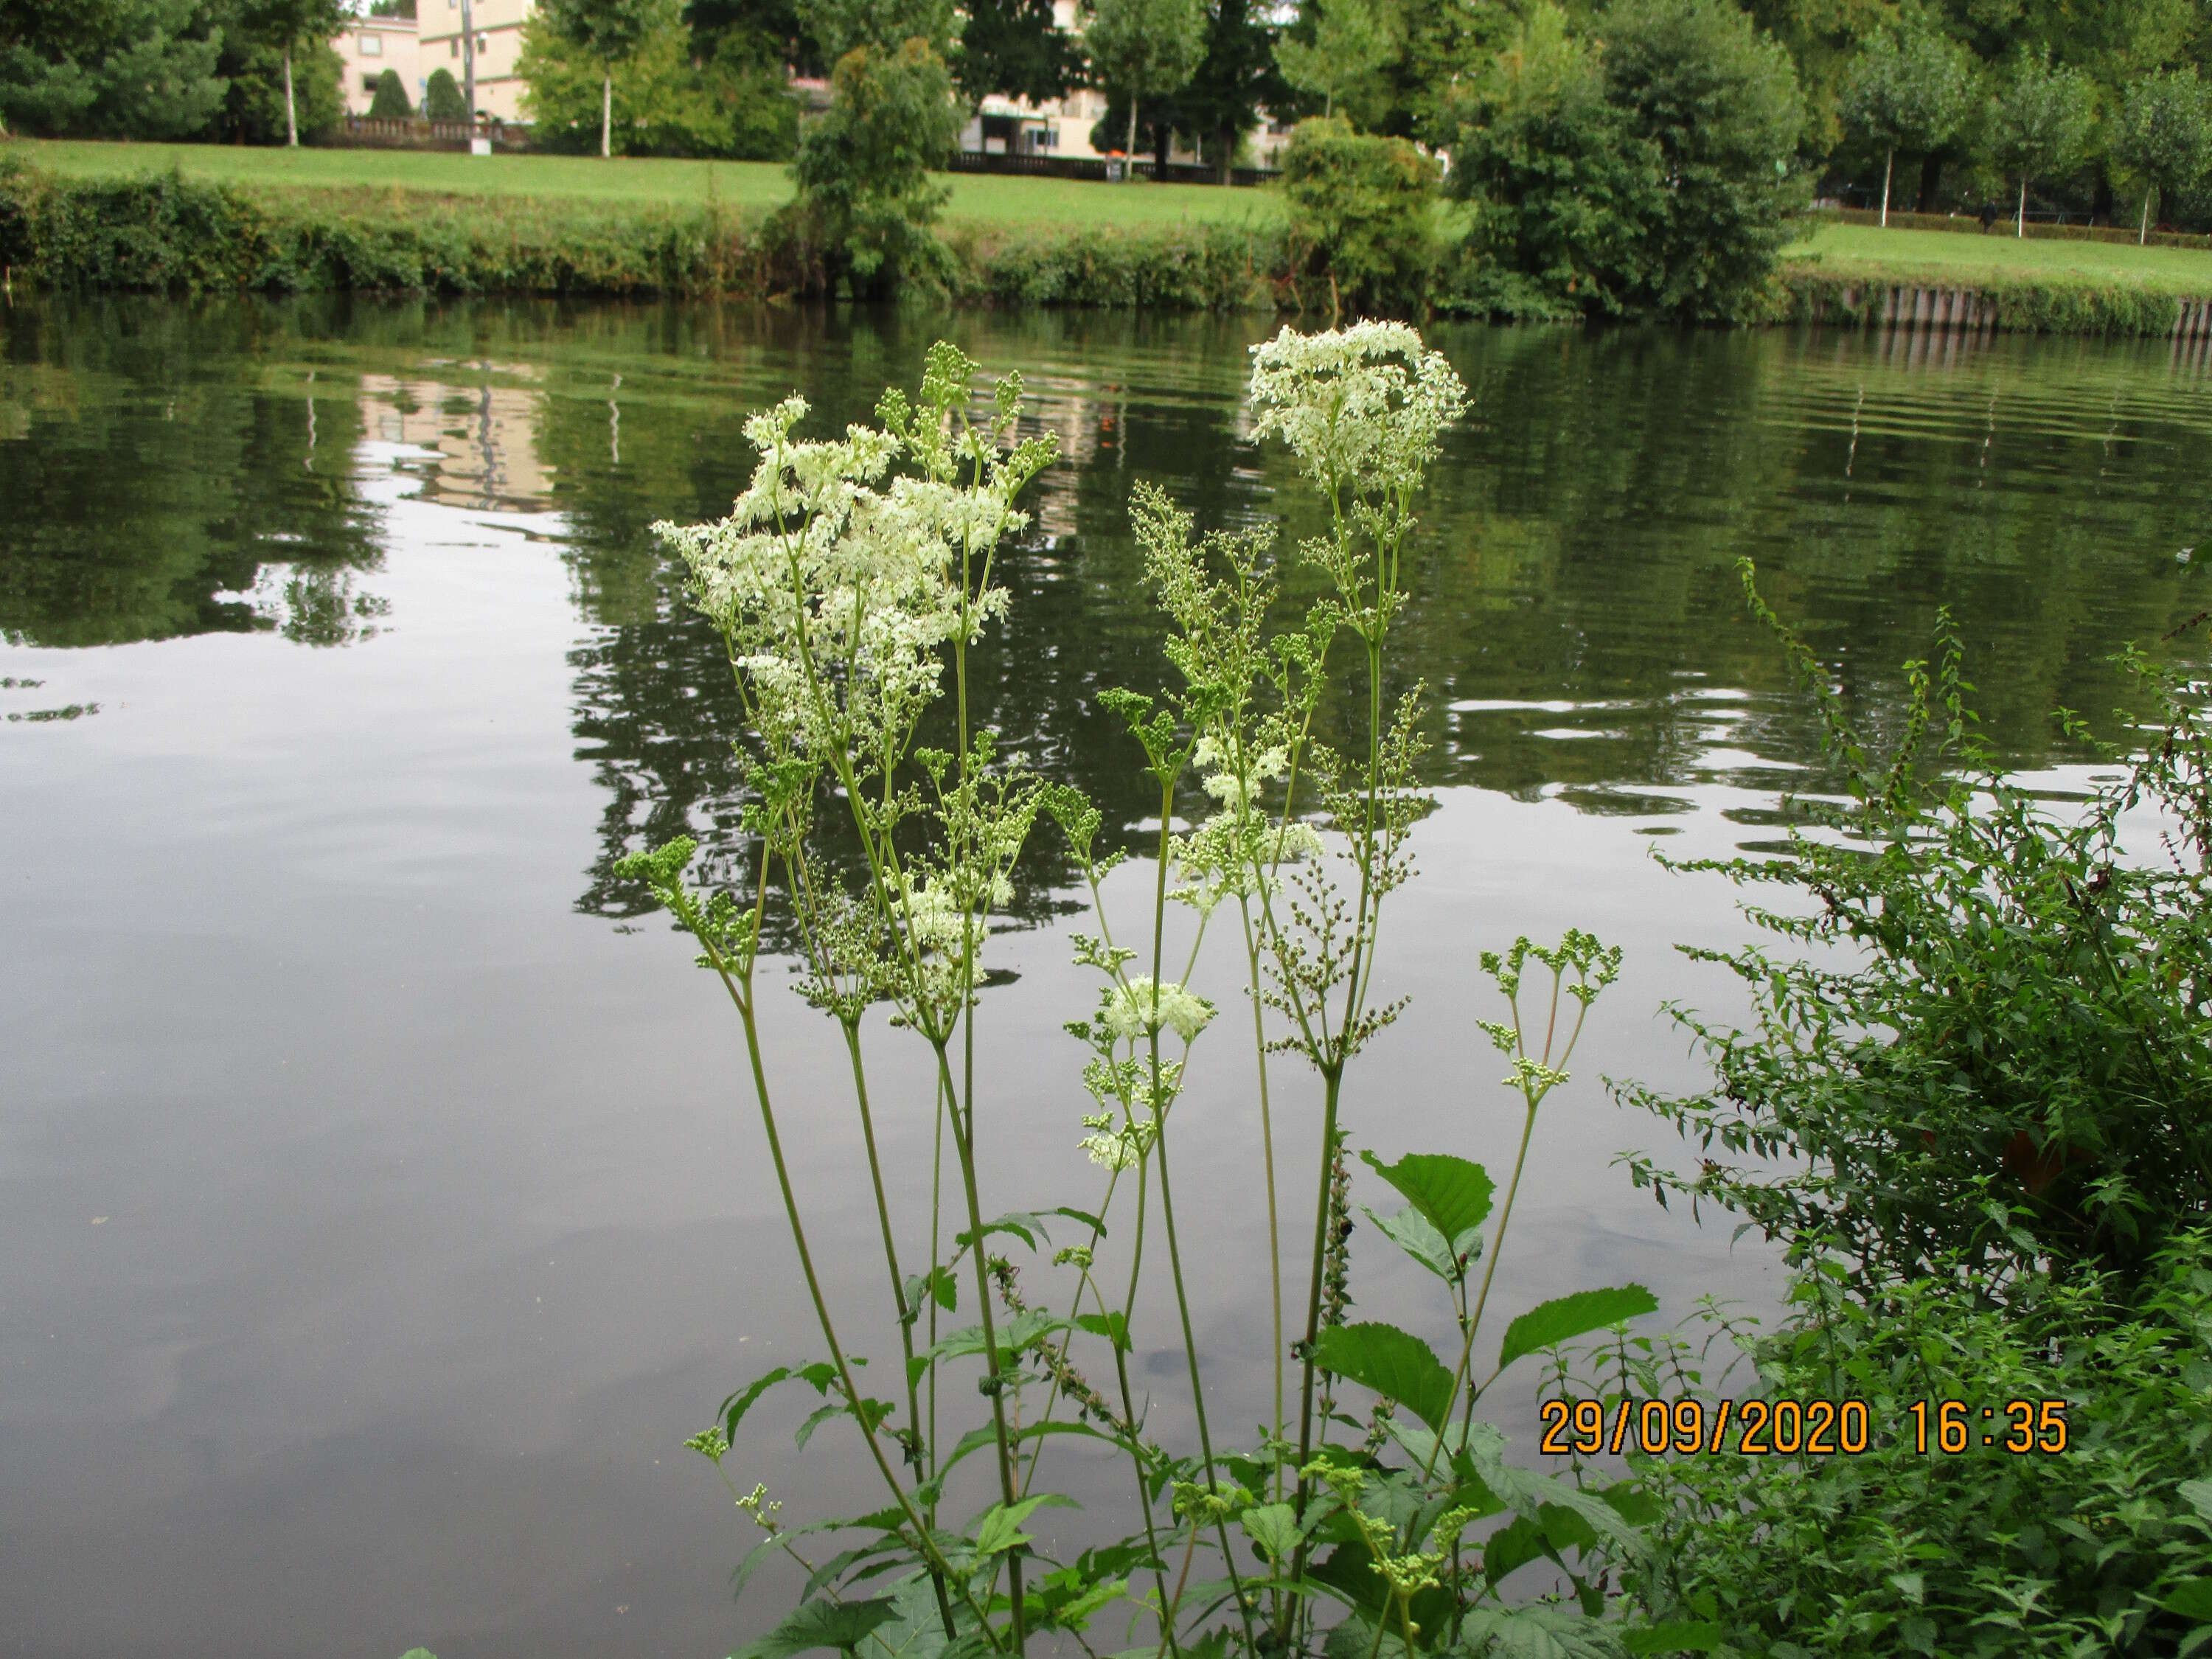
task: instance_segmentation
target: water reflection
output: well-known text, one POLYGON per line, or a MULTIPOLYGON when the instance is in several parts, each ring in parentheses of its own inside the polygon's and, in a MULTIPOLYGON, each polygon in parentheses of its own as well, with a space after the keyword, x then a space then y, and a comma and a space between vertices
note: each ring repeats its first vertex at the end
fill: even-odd
MULTIPOLYGON (((1153 808, 1095 693, 1163 672, 1124 503, 1134 478, 1158 478, 1212 523, 1310 527, 1281 459, 1251 445, 1239 394, 1254 320, 315 303, 21 306, 0 316, 0 833, 13 858, 0 962, 0 1593, 13 1649, 133 1655, 706 1653, 758 1631, 774 1595, 727 1605, 728 1502, 677 1445, 735 1381, 812 1352, 771 1179, 733 1114, 710 994, 659 927, 610 927, 641 907, 609 873, 620 851, 688 826, 729 854, 738 784, 726 672, 653 545, 650 522, 720 514, 749 471, 743 416, 797 385, 829 426, 862 417, 942 331, 996 370, 1020 365, 1067 459, 1038 485, 1034 527, 1006 561, 1015 620, 976 661, 977 696, 1012 741, 1132 825, 1153 808)), ((1655 868, 1646 836, 1696 854, 1772 842, 1779 788, 1819 786, 1817 739, 1768 640, 1743 617, 1732 561, 1756 556, 1778 606, 1805 621, 1863 720, 1895 720, 1899 662, 1948 603, 1967 629, 1992 741, 2024 766, 2065 761, 2048 706, 2105 710, 2120 690, 2103 658, 2203 609, 2207 369, 2161 348, 2008 341, 1465 331, 1442 335, 1480 401, 1436 475, 1396 672, 1429 684, 1434 812, 1388 969, 1419 994, 1353 1103, 1364 1146, 1500 1157, 1489 1066, 1468 1071, 1463 988, 1471 945, 1593 925, 1629 952, 1586 1070, 1687 1087, 1690 1061, 1650 1013, 1669 996, 1714 1003, 1668 947, 1741 941, 1723 891, 1655 868)), ((1633 1194, 1607 1163, 1626 1141, 1671 1148, 1584 1085, 1539 1134, 1527 1229, 1499 1281, 1513 1303, 1635 1275, 1678 1312, 1696 1295, 1768 1292, 1765 1259, 1633 1194)), ((1003 1139, 988 1186, 1090 1200, 1076 1052, 1058 1022, 1091 994, 1053 930, 1003 939, 987 1041, 1003 1139)), ((1210 1377, 1230 1413, 1261 1395, 1252 1211, 1227 1200, 1193 1216, 1210 1377)), ((1225 1199, 1249 1188, 1249 1059, 1229 1048, 1193 1071, 1190 1170, 1225 1199)), ((764 1402, 747 1470, 817 1513, 868 1499, 831 1457, 793 1461, 801 1401, 764 1402)), ((928 1079, 886 1063, 882 1123, 898 1216, 927 1213, 928 1079)), ((790 1148, 810 1215, 847 1206, 840 1113, 808 1110, 790 1148)), ((843 1055, 803 1016, 767 1035, 794 1103, 837 1098, 843 1055)), ((881 1293, 866 1237, 826 1225, 817 1248, 840 1302, 881 1293)), ((1427 1289, 1371 1253, 1359 1258, 1363 1310, 1425 1322, 1427 1289)), ((1310 1146, 1318 1110, 1286 1074, 1282 1133, 1310 1146)), ((1172 1318, 1153 1309, 1139 1363, 1174 1364, 1172 1318)), ((1048 861, 1022 896, 1032 916, 1058 902, 1048 861)))

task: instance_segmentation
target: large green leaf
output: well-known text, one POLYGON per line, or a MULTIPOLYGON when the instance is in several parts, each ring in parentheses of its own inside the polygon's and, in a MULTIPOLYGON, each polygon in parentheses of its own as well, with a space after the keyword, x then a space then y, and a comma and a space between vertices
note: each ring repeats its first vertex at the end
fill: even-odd
POLYGON ((995 1554, 1030 1541, 1021 1528, 1030 1514, 1042 1506, 1079 1507, 1073 1499, 1056 1493, 1044 1493, 1019 1500, 1012 1505, 995 1504, 979 1518, 974 1531, 975 1548, 980 1557, 995 1554))
POLYGON ((1249 1506, 1237 1518, 1241 1528, 1271 1563, 1290 1560, 1304 1534, 1291 1504, 1277 1503, 1249 1506))
POLYGON ((1501 1370, 1520 1358, 1606 1327, 1656 1311, 1658 1304, 1650 1291, 1634 1283, 1622 1286, 1581 1291, 1546 1302, 1511 1322, 1506 1331, 1498 1366, 1501 1370))
POLYGON ((1366 1206, 1362 1206, 1370 1223, 1412 1259, 1434 1274, 1450 1282, 1462 1271, 1452 1245, 1417 1209, 1408 1206, 1386 1217, 1366 1206))
POLYGON ((1354 1382, 1406 1407, 1432 1429, 1440 1430, 1451 1406, 1453 1376, 1425 1341, 1388 1323, 1365 1322, 1323 1329, 1316 1345, 1316 1362, 1322 1369, 1354 1382))
POLYGON ((1438 1154, 1409 1154, 1386 1166, 1370 1152, 1362 1152, 1362 1160, 1393 1187, 1461 1254, 1466 1252, 1465 1236, 1476 1232, 1491 1211, 1494 1185, 1482 1166, 1455 1156, 1438 1154))
POLYGON ((1619 1659, 1623 1651, 1615 1627, 1557 1607, 1534 1606, 1510 1610, 1486 1607, 1470 1611, 1462 1626, 1469 1648, 1480 1652, 1486 1638, 1490 1651, 1503 1659, 1619 1659))
POLYGON ((820 1601, 805 1602, 768 1633, 737 1650, 731 1659, 791 1659, 792 1656, 823 1649, 852 1650, 869 1634, 896 1616, 897 1609, 890 1598, 880 1598, 836 1603, 820 1601))
POLYGON ((2167 1610, 2200 1623, 2212 1623, 2212 1578, 2200 1578, 2184 1583, 2165 1599, 2161 1605, 2167 1610))
POLYGON ((1638 1656, 1712 1651, 1722 1644, 1723 1637, 1719 1626, 1706 1622, 1674 1621, 1639 1627, 1631 1626, 1622 1631, 1622 1643, 1630 1655, 1638 1656))

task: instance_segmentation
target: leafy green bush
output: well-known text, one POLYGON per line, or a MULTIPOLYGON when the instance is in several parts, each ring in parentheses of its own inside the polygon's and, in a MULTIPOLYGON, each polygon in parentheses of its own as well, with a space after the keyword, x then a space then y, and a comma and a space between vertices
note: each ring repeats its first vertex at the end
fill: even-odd
MULTIPOLYGON (((1717 1027, 1677 1011, 1717 1073, 1711 1090, 1683 1098, 1631 1087, 1626 1097, 1674 1122, 1704 1153, 1699 1172, 1683 1177, 1635 1159, 1638 1183, 1734 1209, 1801 1255, 1842 1254, 1868 1297, 1948 1264, 1972 1273, 1987 1296, 2046 1260, 2112 1272, 2124 1285, 2177 1232, 2212 1217, 2212 721, 2203 687, 2130 659, 2149 710, 2128 727, 2141 751, 2101 750, 2116 779, 2062 811, 2002 772, 1975 735, 1957 639, 1945 620, 1936 665, 1909 665, 1912 702, 1896 752, 1880 762, 1844 714, 1825 665, 1784 629, 1782 635, 1820 707, 1844 804, 1797 803, 1811 828, 1793 830, 1785 858, 1690 864, 1801 901, 1748 908, 1753 920, 1796 949, 1688 953, 1729 967, 1750 991, 1758 1016, 1751 1030, 1717 1027), (2160 839, 2147 847, 2130 823, 2144 814, 2160 839), (1716 1151, 1757 1160, 1723 1164, 1716 1151)), ((1781 629, 1749 584, 1757 612, 1781 629)))
POLYGON ((1644 240, 1659 208, 1658 160, 1652 145, 1632 131, 1626 112, 1609 101, 1598 49, 1570 32, 1563 12, 1547 3, 1533 11, 1515 51, 1504 54, 1459 110, 1464 124, 1447 186, 1454 196, 1477 202, 1477 216, 1470 238, 1474 269, 1458 293, 1469 308, 1522 317, 1583 311, 1616 317, 1646 304, 1650 288, 1644 240))
POLYGON ((433 71, 425 86, 423 112, 427 118, 437 121, 468 120, 470 114, 465 93, 449 70, 441 67, 433 71))
POLYGON ((395 70, 386 69, 378 77, 375 92, 368 112, 370 118, 379 119, 409 119, 413 116, 414 111, 402 79, 395 70))
POLYGON ((933 175, 957 139, 960 119, 949 69, 928 43, 917 36, 894 50, 863 45, 843 54, 832 72, 830 108, 802 129, 792 171, 799 193, 772 222, 770 237, 791 249, 806 272, 806 285, 819 291, 848 290, 854 297, 883 297, 911 276, 941 281, 947 276, 943 250, 931 228, 949 191, 933 175))
POLYGON ((1299 122, 1282 157, 1282 183, 1292 239, 1304 247, 1304 273, 1326 284, 1332 312, 1400 316, 1425 310, 1435 253, 1433 222, 1438 173, 1437 164, 1407 140, 1357 134, 1341 118, 1318 118, 1299 122))
POLYGON ((1085 230, 1028 236, 972 249, 957 229, 949 240, 985 295, 1004 304, 1221 310, 1274 304, 1277 282, 1285 274, 1286 250, 1282 232, 1217 225, 1186 225, 1148 232, 1085 230))
MULTIPOLYGON (((1831 1263, 1801 1277, 1789 1328, 1752 1347, 1753 1371, 1720 1392, 1737 1397, 1866 1401, 1872 1443, 1863 1455, 1742 1456, 1733 1449, 1632 1460, 1657 1512, 1650 1555, 1628 1563, 1626 1587, 1656 1620, 1705 1626, 1711 1646, 1762 1659, 1942 1655, 1967 1659, 2087 1659, 2088 1656, 2184 1656, 2212 1646, 2212 1235, 2193 1231, 2173 1236, 2129 1290, 2102 1275, 2026 1273, 2000 1310, 1979 1297, 1970 1274, 1944 1273, 1891 1286, 1872 1302, 1852 1297, 1831 1263), (1963 1401, 1954 1450, 1946 1450, 1942 1401, 1963 1401), (2065 1402, 2054 1423, 2045 1401, 2065 1402)), ((1676 1397, 1686 1372, 1680 1352, 1621 1342, 1601 1364, 1609 1396, 1676 1397)))
POLYGON ((1789 55, 1724 0, 1618 0, 1582 38, 1556 6, 1537 6, 1515 42, 1456 107, 1459 127, 1450 188, 1478 205, 1474 241, 1481 258, 1593 313, 1737 321, 1757 309, 1787 235, 1786 220, 1801 191, 1791 169, 1803 112, 1789 55))

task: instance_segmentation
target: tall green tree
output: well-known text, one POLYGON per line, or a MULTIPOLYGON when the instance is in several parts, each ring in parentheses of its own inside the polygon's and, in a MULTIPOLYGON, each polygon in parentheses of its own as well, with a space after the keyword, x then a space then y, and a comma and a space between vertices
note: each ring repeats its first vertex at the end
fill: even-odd
POLYGON ((1664 190, 1662 210, 1648 228, 1646 256, 1656 276, 1650 304, 1660 313, 1718 317, 1734 313, 1771 270, 1802 194, 1793 166, 1804 112, 1795 70, 1784 46, 1756 31, 1750 19, 1728 0, 1621 0, 1599 18, 1607 97, 1658 156, 1664 190))
POLYGON ((792 170, 798 197, 782 213, 780 240, 805 241, 819 253, 826 287, 843 285, 854 298, 884 298, 912 271, 935 264, 939 252, 931 227, 948 193, 935 176, 959 133, 960 114, 949 69, 925 39, 917 34, 892 49, 863 44, 843 54, 832 71, 830 108, 802 128, 792 170))
POLYGON ((1076 40, 1056 26, 1054 0, 967 0, 960 37, 951 64, 958 88, 971 106, 994 94, 1037 105, 1063 97, 1082 78, 1083 54, 1076 40))
POLYGON ((0 0, 0 131, 14 129, 48 137, 88 136, 162 139, 185 137, 204 129, 222 103, 228 86, 219 70, 221 29, 210 27, 195 0, 0 0))
POLYGON ((1127 154, 1134 157, 1140 105, 1147 99, 1165 97, 1182 89, 1191 80, 1205 54, 1210 17, 1204 0, 1095 0, 1082 37, 1097 82, 1118 100, 1127 101, 1127 154))
POLYGON ((1972 70, 1966 52, 1956 42, 1922 31, 1899 39, 1885 33, 1871 39, 1852 61, 1844 83, 1838 112, 1844 128, 1881 152, 1885 160, 1880 222, 1887 226, 1895 156, 1899 150, 1924 154, 1944 146, 1961 130, 1972 109, 1972 70))
POLYGON ((2068 172, 2083 160, 2094 119, 2094 90, 2087 76, 2080 70, 2054 66, 2045 52, 2030 52, 2019 57, 2000 79, 1986 108, 1988 146, 1993 161, 2020 182, 2015 222, 2016 237, 2023 237, 2027 192, 2032 179, 2068 172))
POLYGON ((286 145, 298 146, 300 126, 294 64, 295 53, 303 48, 325 51, 350 14, 343 0, 243 0, 234 13, 236 32, 245 40, 258 44, 277 54, 281 68, 286 145))
POLYGON ((1239 142, 1259 121, 1262 108, 1285 107, 1292 101, 1291 89, 1282 78, 1275 59, 1276 30, 1267 0, 1208 0, 1203 52, 1190 78, 1180 90, 1155 105, 1156 159, 1164 165, 1168 137, 1171 131, 1187 132, 1215 165, 1222 183, 1230 181, 1239 142))
POLYGON ((634 57, 653 33, 673 9, 671 0, 540 0, 539 12, 552 36, 598 66, 601 80, 601 156, 611 155, 613 80, 616 67, 634 57))
POLYGON ((2154 197, 2162 209, 2195 187, 2212 169, 2212 102, 2193 65, 2179 70, 2157 72, 2140 79, 2129 90, 2113 127, 2112 157, 2142 182, 2144 191, 2138 244, 2146 242, 2154 197))
POLYGON ((1610 101, 1600 48, 1571 27, 1565 13, 1550 0, 1538 0, 1518 32, 1455 106, 1462 125, 1454 139, 1446 193, 1476 204, 1471 242, 1478 266, 1476 301, 1488 310, 1517 317, 1557 317, 1583 311, 1602 316, 1633 314, 1646 305, 1655 276, 1644 255, 1648 228, 1662 210, 1663 187, 1656 146, 1632 128, 1626 112, 1610 101))
POLYGON ((951 51, 956 15, 953 0, 794 0, 799 19, 827 63, 834 65, 855 48, 866 46, 892 53, 909 40, 922 40, 939 59, 946 58, 951 51))
POLYGON ((1402 51, 1402 13, 1382 0, 1325 0, 1325 3, 1302 8, 1297 27, 1285 32, 1275 44, 1275 59, 1284 81, 1296 90, 1322 100, 1324 117, 1337 114, 1339 104, 1355 125, 1367 123, 1379 93, 1379 72, 1402 51))

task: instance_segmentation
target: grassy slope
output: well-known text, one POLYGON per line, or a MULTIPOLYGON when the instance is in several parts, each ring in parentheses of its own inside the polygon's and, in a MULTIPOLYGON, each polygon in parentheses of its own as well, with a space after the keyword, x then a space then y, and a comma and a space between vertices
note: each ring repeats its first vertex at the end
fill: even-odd
POLYGON ((1959 233, 1827 223, 1785 251, 1787 262, 1808 264, 1826 274, 1878 282, 1911 282, 1998 289, 2030 282, 2060 286, 2131 286, 2185 298, 2212 298, 2212 253, 2191 249, 2037 239, 2018 240, 1996 229, 1984 236, 1978 225, 1959 233))
MULTIPOLYGON (((0 148, 57 175, 78 178, 181 172, 188 177, 279 193, 301 190, 400 191, 615 207, 643 204, 695 207, 713 200, 743 208, 771 208, 791 194, 787 173, 778 164, 535 155, 473 157, 456 153, 124 143, 49 141, 9 143, 0 148)), ((1139 228, 1187 221, 1238 223, 1273 219, 1279 209, 1272 191, 1142 183, 1118 185, 1038 178, 959 175, 951 177, 948 217, 998 228, 1054 223, 1139 228)))

